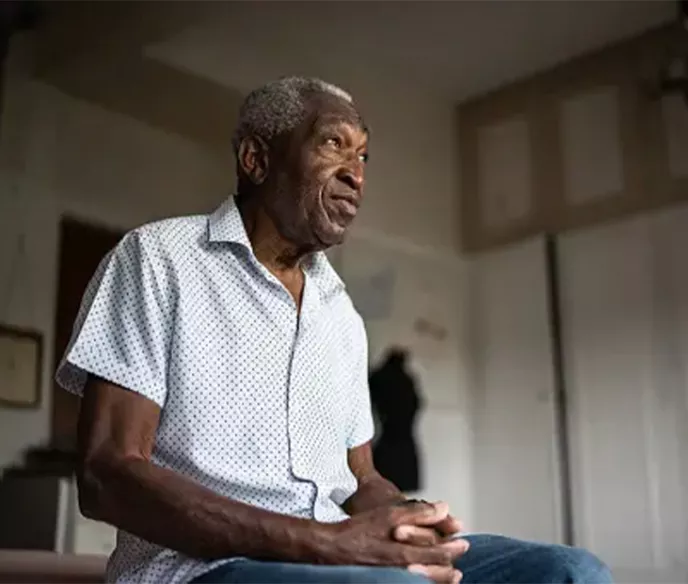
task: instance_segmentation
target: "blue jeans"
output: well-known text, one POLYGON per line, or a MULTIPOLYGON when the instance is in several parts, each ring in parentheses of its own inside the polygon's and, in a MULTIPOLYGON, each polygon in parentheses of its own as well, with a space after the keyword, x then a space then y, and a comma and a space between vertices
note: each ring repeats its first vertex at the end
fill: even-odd
MULTIPOLYGON (((585 550, 563 546, 532 543, 499 536, 483 534, 466 536, 472 547, 457 563, 456 567, 463 572, 462 584, 608 584, 613 581, 610 572, 600 560, 585 550)), ((223 565, 195 580, 197 584, 425 584, 429 581, 424 577, 399 568, 356 566, 325 566, 304 564, 264 562, 251 560, 237 560, 223 565)))

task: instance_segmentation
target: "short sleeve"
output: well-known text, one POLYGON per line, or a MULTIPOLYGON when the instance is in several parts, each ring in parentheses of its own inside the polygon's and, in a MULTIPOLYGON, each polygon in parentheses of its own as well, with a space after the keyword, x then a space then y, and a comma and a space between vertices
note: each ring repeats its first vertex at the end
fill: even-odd
POLYGON ((154 245, 146 243, 142 233, 130 232, 101 263, 85 293, 69 344, 56 373, 56 380, 64 389, 81 396, 89 373, 138 393, 162 406, 165 401, 167 366, 172 327, 175 294, 162 255, 154 245))
POLYGON ((368 345, 366 332, 362 321, 359 316, 359 322, 354 349, 355 355, 353 366, 354 370, 354 381, 352 389, 349 431, 347 438, 347 449, 351 449, 370 441, 374 435, 374 425, 372 413, 368 377, 369 372, 368 361, 368 345))

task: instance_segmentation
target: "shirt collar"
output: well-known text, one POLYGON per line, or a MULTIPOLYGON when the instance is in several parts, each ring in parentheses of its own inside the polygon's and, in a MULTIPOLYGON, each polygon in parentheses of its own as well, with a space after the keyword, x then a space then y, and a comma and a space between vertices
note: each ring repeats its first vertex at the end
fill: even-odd
MULTIPOLYGON (((208 217, 208 238, 210 242, 220 242, 240 244, 252 253, 252 247, 248 236, 234 196, 230 196, 220 207, 208 217)), ((304 271, 316 284, 323 294, 323 298, 327 298, 344 289, 345 285, 332 266, 324 252, 315 252, 310 259, 304 263, 304 271)))
POLYGON ((338 292, 344 290, 345 284, 332 266, 329 260, 324 252, 316 252, 306 264, 304 268, 308 276, 312 278, 323 294, 323 299, 329 298, 338 292))
POLYGON ((238 208, 236 204, 234 196, 230 196, 222 205, 209 216, 208 223, 208 237, 210 242, 214 242, 237 243, 251 250, 251 244, 238 208))

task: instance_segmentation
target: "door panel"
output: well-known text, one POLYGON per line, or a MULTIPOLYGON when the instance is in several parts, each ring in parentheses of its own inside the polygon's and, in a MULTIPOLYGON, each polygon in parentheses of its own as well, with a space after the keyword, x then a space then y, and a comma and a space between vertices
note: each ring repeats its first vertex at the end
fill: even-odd
MULTIPOLYGON (((58 293, 55 322, 55 339, 54 364, 56 368, 67 346, 84 292, 101 259, 114 247, 122 236, 122 233, 78 221, 74 219, 64 218, 60 225, 60 246, 58 270, 58 293)), ((53 446, 61 449, 72 450, 76 443, 76 429, 79 407, 79 399, 53 383, 51 427, 51 441, 53 446)))
POLYGON ((688 245, 688 212, 652 215, 561 237, 562 305, 566 375, 570 396, 573 499, 577 543, 591 549, 609 563, 619 581, 686 582, 686 516, 685 501, 688 446, 686 419, 686 323, 688 290, 684 255, 688 245))
POLYGON ((528 539, 555 542, 562 541, 561 495, 555 427, 553 370, 549 323, 544 243, 540 239, 477 258, 473 265, 474 330, 476 351, 476 415, 475 460, 476 526, 478 530, 502 533, 528 539))

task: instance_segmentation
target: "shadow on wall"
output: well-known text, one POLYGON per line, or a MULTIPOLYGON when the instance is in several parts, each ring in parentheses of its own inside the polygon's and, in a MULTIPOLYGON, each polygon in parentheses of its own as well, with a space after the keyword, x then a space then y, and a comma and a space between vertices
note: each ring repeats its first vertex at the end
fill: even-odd
POLYGON ((406 349, 394 347, 388 351, 381 365, 372 371, 370 377, 370 388, 372 405, 381 425, 381 434, 373 447, 374 461, 377 469, 384 477, 392 482, 403 492, 414 492, 420 490, 422 485, 419 468, 418 451, 414 435, 414 426, 418 413, 422 406, 422 401, 417 389, 417 382, 407 369, 408 353, 406 349))

